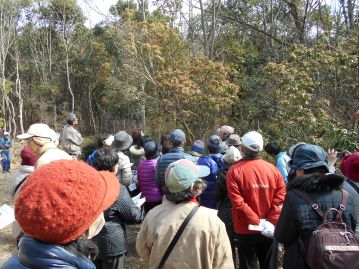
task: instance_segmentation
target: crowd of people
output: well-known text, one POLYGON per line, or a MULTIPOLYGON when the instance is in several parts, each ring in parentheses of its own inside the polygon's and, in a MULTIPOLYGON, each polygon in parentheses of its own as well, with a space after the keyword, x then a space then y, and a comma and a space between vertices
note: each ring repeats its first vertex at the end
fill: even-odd
MULTIPOLYGON (((161 137, 160 143, 140 130, 134 130, 131 135, 123 130, 113 134, 103 134, 98 138, 96 149, 85 157, 81 152, 83 139, 77 128, 78 120, 75 114, 71 113, 66 117, 66 124, 61 135, 42 122, 30 126, 26 133, 16 136, 27 143, 20 153, 21 165, 11 177, 10 192, 15 205, 15 221, 13 225, 13 235, 18 247, 17 254, 4 264, 3 269, 32 268, 123 268, 127 251, 126 225, 141 224, 141 228, 137 236, 136 249, 140 258, 147 263, 149 268, 222 268, 261 269, 278 268, 278 243, 283 244, 284 254, 282 265, 284 269, 311 268, 304 250, 312 234, 323 223, 323 216, 317 213, 318 209, 325 213, 325 220, 336 223, 339 215, 347 230, 359 235, 359 152, 345 152, 338 163, 336 150, 325 150, 318 145, 301 142, 284 151, 275 140, 265 144, 262 135, 255 131, 250 131, 241 136, 232 126, 223 125, 205 141, 198 139, 188 146, 185 132, 178 128, 161 137), (138 204, 131 198, 139 194, 146 200, 143 205, 138 204), (263 150, 275 161, 274 165, 263 158, 263 150), (314 201, 314 206, 308 202, 307 195, 314 201), (339 213, 327 212, 334 208, 339 213)), ((6 131, 1 139, 1 160, 4 173, 9 172, 11 156, 10 150, 12 142, 6 131)), ((347 264, 341 268, 356 268, 347 264)))

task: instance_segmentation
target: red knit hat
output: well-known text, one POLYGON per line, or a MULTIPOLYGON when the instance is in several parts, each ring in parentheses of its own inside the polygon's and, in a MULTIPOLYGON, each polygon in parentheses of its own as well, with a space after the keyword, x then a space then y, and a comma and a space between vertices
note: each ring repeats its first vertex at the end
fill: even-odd
POLYGON ((30 175, 22 188, 15 205, 15 217, 18 222, 25 233, 36 239, 46 242, 61 244, 66 244, 80 237, 89 227, 101 213, 113 204, 118 197, 120 189, 119 182, 114 174, 106 171, 97 171, 83 162, 72 160, 59 160, 50 163, 41 167, 30 175))
POLYGON ((340 164, 340 169, 344 176, 355 182, 359 182, 359 152, 356 152, 349 155, 345 156, 342 160, 340 164))
POLYGON ((25 146, 21 151, 20 153, 21 161, 21 165, 35 166, 37 160, 37 156, 34 154, 29 146, 25 146))

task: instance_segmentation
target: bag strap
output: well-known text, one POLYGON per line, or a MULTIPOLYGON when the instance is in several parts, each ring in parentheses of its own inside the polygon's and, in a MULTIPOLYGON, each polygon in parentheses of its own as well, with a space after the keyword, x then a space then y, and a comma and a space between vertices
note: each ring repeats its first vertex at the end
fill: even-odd
MULTIPOLYGON (((340 204, 338 210, 340 214, 340 215, 340 217, 345 209, 346 202, 348 197, 348 192, 343 189, 341 189, 342 197, 341 203, 340 204)), ((339 216, 337 216, 337 220, 338 218, 339 216)))
POLYGON ((199 206, 195 206, 190 212, 184 220, 181 225, 171 242, 168 247, 158 267, 158 269, 161 269, 166 261, 172 250, 173 249, 184 230, 187 225, 193 216, 197 211, 199 208, 199 206))
POLYGON ((317 213, 323 220, 325 216, 325 215, 319 207, 312 199, 308 193, 307 195, 307 193, 297 189, 293 189, 292 191, 296 193, 302 197, 305 201, 311 205, 311 206, 317 213))
POLYGON ((25 176, 17 185, 14 190, 14 195, 16 193, 23 183, 27 180, 28 176, 25 176))
POLYGON ((353 182, 349 180, 347 180, 348 184, 350 184, 359 194, 359 187, 353 182))
MULTIPOLYGON (((321 209, 319 207, 312 199, 308 193, 307 195, 307 193, 297 189, 295 189, 291 190, 299 195, 311 205, 311 206, 323 220, 325 219, 325 215, 321 209)), ((348 192, 343 189, 341 189, 342 197, 342 199, 338 209, 339 215, 337 216, 337 220, 342 214, 342 213, 345 209, 346 202, 348 197, 348 192)))

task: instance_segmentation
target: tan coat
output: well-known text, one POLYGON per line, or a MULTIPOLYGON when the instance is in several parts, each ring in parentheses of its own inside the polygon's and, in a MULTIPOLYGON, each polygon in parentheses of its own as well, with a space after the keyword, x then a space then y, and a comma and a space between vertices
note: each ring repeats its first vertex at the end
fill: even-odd
POLYGON ((61 140, 62 147, 64 151, 71 155, 77 155, 81 154, 81 146, 83 142, 83 139, 80 133, 71 125, 68 124, 64 126, 64 127, 61 140))
MULTIPOLYGON (((195 269, 200 268, 213 269, 217 268, 224 269, 229 269, 234 268, 231 249, 225 226, 221 220, 215 215, 210 215, 202 206, 189 222, 179 240, 173 249, 166 262, 163 268, 170 269, 187 269, 195 269)), ((177 204, 172 203, 164 198, 163 203, 153 209, 147 214, 137 238, 136 245, 136 249, 140 257, 145 261, 149 263, 149 268, 157 268, 169 244, 185 218, 196 204, 192 202, 177 204)))
POLYGON ((50 142, 40 148, 39 152, 39 156, 35 166, 35 170, 40 167, 53 161, 58 160, 72 160, 72 157, 64 151, 57 148, 57 147, 54 143, 50 142))

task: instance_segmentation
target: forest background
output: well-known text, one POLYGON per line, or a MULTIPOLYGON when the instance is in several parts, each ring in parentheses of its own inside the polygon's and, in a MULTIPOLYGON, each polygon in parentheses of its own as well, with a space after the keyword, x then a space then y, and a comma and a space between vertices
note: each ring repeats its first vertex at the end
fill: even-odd
POLYGON ((327 148, 359 150, 358 122, 359 114, 359 1, 355 0, 158 0, 119 1, 110 9, 111 17, 90 28, 85 26, 86 19, 76 0, 0 0, 0 67, 1 97, 0 126, 14 135, 23 132, 31 123, 44 122, 60 132, 68 112, 74 111, 80 118, 80 130, 83 135, 114 133, 122 129, 130 131, 137 127, 156 138, 176 127, 184 129, 191 140, 208 138, 222 124, 234 125, 237 133, 242 134, 249 130, 260 130, 268 140, 276 140, 286 146, 302 141, 319 144, 327 148))

